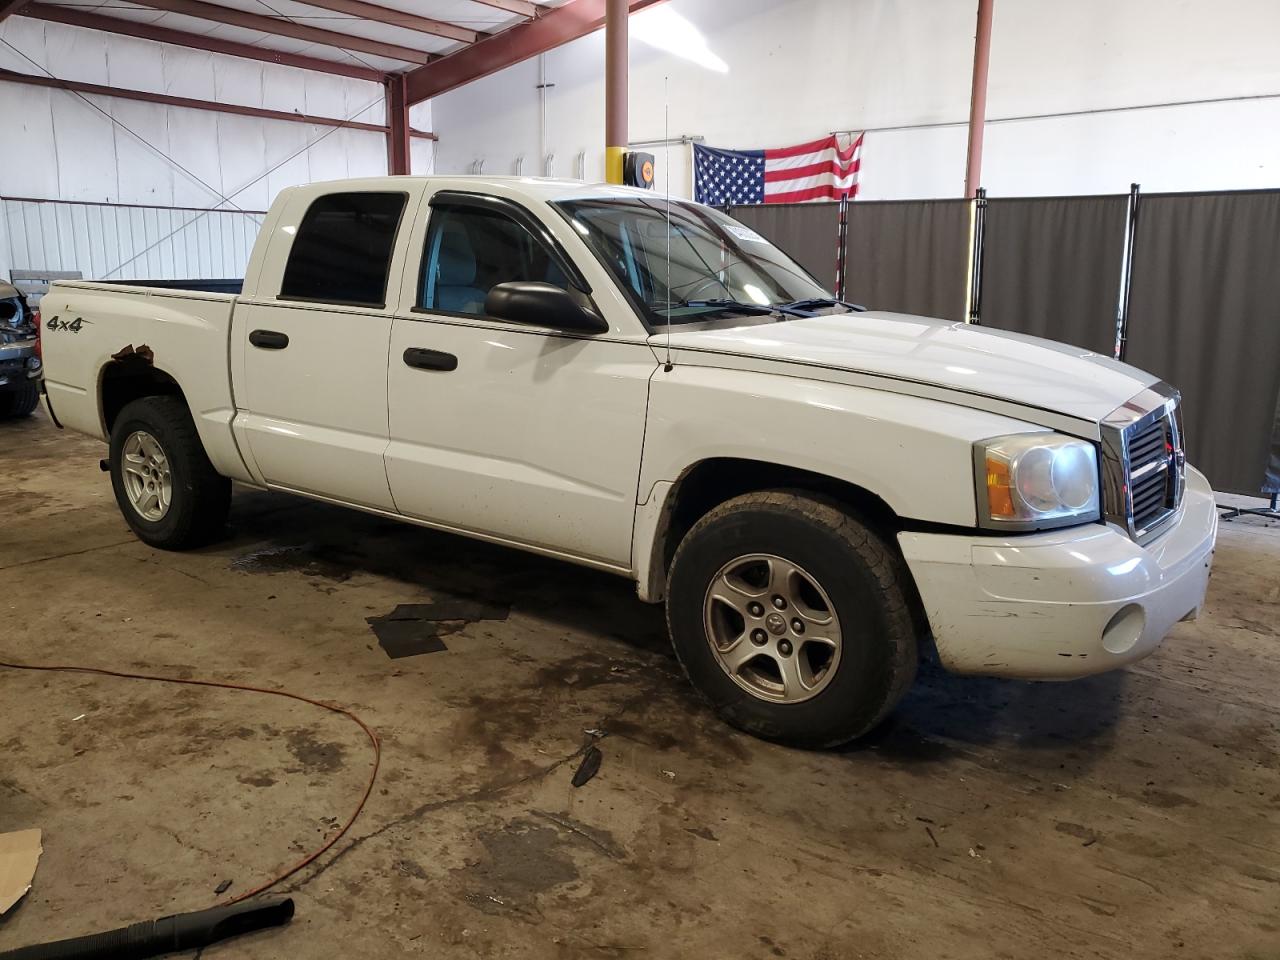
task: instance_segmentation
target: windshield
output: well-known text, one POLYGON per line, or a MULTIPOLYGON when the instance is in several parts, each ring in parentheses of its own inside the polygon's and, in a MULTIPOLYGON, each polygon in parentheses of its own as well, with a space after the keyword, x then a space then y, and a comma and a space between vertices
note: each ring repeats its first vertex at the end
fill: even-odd
POLYGON ((711 208, 683 201, 670 204, 670 231, 667 225, 667 203, 660 198, 562 200, 554 205, 580 234, 644 313, 651 327, 707 320, 717 314, 770 313, 770 307, 832 297, 804 269, 750 228, 711 208))

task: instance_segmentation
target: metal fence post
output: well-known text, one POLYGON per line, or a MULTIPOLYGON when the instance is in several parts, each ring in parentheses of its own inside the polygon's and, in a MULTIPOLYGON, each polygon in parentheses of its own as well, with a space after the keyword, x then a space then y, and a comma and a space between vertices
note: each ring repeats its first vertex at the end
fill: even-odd
POLYGON ((1124 360, 1127 352, 1129 314, 1133 259, 1141 198, 1140 184, 1133 183, 1129 194, 1123 257, 1117 308, 1116 331, 1116 338, 1113 357, 1118 360, 1124 360))

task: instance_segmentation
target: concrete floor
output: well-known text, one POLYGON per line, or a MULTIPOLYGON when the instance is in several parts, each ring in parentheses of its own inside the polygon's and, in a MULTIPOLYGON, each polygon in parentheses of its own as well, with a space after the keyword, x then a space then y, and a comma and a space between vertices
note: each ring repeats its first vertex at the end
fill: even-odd
MULTIPOLYGON (((298 903, 291 926, 208 949, 207 957, 708 957, 767 958, 1280 957, 1280 527, 1253 519, 1224 525, 1206 616, 1178 628, 1156 655, 1127 671, 1064 685, 957 679, 928 668, 892 722, 870 742, 838 753, 800 753, 758 742, 725 728, 695 700, 667 649, 660 610, 639 603, 622 579, 288 497, 238 492, 229 539, 193 554, 155 552, 129 536, 97 464, 102 446, 55 430, 42 415, 0 428, 0 659, 104 666, 274 686, 351 706, 382 735, 383 769, 365 815, 327 857, 282 886, 298 903), (446 638, 448 651, 391 661, 364 621, 401 603, 453 595, 511 602, 508 622, 477 622, 446 638), (606 729, 600 773, 580 790, 569 785, 586 728, 606 729)), ((367 740, 348 720, 280 698, 89 676, 0 670, 0 831, 41 826, 45 845, 32 893, 0 925, 0 950, 210 905, 222 879, 245 891, 317 845, 348 815, 370 770, 367 740)))

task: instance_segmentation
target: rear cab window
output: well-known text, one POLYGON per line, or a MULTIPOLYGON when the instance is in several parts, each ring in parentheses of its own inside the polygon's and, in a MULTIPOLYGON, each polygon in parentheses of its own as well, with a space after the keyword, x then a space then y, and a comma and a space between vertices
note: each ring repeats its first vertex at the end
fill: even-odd
POLYGON ((353 192, 324 195, 312 202, 297 229, 282 278, 279 299, 317 302, 383 308, 386 304, 388 277, 395 248, 396 237, 408 199, 407 194, 399 192, 353 192))

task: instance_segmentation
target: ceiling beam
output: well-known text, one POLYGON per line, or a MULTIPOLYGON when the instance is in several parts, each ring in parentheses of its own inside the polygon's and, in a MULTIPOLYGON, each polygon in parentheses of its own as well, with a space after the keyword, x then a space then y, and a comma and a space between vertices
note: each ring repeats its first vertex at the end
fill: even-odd
POLYGON ((0 0, 0 21, 11 15, 18 13, 30 0, 0 0))
MULTIPOLYGON (((389 126, 306 114, 160 94, 146 91, 67 80, 0 69, 0 81, 64 90, 77 93, 153 103, 184 108, 275 120, 345 128, 387 134, 389 126)), ((436 140, 435 133, 410 129, 409 136, 436 140)))
POLYGON ((424 51, 297 23, 287 19, 265 16, 198 0, 137 0, 147 7, 197 18, 342 49, 419 64, 426 64, 433 58, 424 51))
POLYGON ((537 17, 542 9, 539 5, 528 0, 474 0, 480 4, 522 16, 531 19, 537 17))
POLYGON ((24 7, 20 15, 27 17, 192 48, 222 54, 381 83, 384 75, 382 71, 354 64, 344 63, 279 51, 244 43, 226 40, 114 17, 104 16, 77 8, 48 5, 32 1, 24 7))
POLYGON ((305 0, 307 5, 346 14, 366 20, 399 27, 442 38, 469 44, 475 42, 481 34, 474 30, 446 22, 360 0, 305 0))
MULTIPOLYGON (((587 35, 601 28, 604 23, 605 0, 569 0, 563 6, 547 9, 538 18, 511 27, 460 51, 439 58, 432 63, 412 70, 406 76, 406 100, 411 104, 431 98, 587 35)), ((632 14, 663 0, 628 0, 628 11, 632 14)))

